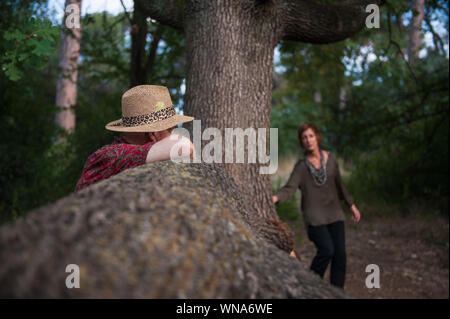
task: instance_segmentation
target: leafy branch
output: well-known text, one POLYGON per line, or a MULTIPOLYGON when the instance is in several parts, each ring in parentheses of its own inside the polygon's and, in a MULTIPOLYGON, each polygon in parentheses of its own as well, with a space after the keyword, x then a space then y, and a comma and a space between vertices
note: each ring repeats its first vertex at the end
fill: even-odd
POLYGON ((38 70, 43 69, 46 65, 47 59, 52 53, 56 45, 56 39, 58 35, 58 28, 51 25, 50 21, 32 18, 22 24, 22 28, 5 31, 3 35, 5 42, 6 49, 3 55, 0 57, 1 69, 8 78, 12 81, 17 81, 22 78, 26 69, 31 68, 38 70))

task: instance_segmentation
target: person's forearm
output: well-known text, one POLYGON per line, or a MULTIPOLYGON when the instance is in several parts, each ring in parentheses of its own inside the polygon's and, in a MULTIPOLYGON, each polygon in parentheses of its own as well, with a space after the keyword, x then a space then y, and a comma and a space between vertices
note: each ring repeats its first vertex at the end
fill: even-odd
POLYGON ((277 202, 282 203, 291 197, 295 192, 298 189, 300 181, 300 174, 297 168, 298 166, 296 165, 289 178, 286 184, 280 189, 278 191, 275 195, 276 196, 278 200, 277 202))
POLYGON ((351 207, 351 211, 353 216, 352 215, 352 220, 357 223, 360 221, 361 217, 361 215, 358 209, 354 203, 351 207))
POLYGON ((194 148, 191 141, 187 138, 183 136, 177 134, 173 134, 155 143, 150 149, 147 155, 146 163, 168 160, 172 158, 170 157, 174 155, 174 159, 186 157, 193 157, 194 148))
POLYGON ((273 196, 277 198, 277 203, 281 203, 280 204, 284 202, 288 199, 295 193, 296 187, 294 187, 291 185, 286 185, 278 191, 278 192, 273 196))

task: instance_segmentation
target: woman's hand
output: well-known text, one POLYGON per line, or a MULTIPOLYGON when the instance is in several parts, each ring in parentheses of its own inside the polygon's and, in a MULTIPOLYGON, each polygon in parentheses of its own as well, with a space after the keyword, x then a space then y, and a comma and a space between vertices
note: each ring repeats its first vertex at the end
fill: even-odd
POLYGON ((360 221, 361 215, 358 209, 355 204, 353 204, 350 209, 351 209, 352 215, 351 219, 356 223, 358 223, 360 221))
POLYGON ((278 202, 279 199, 278 198, 276 195, 273 195, 272 198, 274 205, 277 201, 278 202))

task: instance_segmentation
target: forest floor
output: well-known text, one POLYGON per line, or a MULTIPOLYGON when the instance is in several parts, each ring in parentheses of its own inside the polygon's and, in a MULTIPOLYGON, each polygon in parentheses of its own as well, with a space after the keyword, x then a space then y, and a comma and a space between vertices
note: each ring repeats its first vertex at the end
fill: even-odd
MULTIPOLYGON (((346 226, 347 273, 345 286, 345 290, 350 296, 357 298, 449 298, 449 225, 447 220, 443 219, 426 220, 422 217, 367 218, 363 217, 358 225, 348 220, 346 226), (365 284, 366 278, 370 273, 365 273, 366 267, 369 263, 379 265, 380 273, 380 288, 367 288, 365 284)), ((296 249, 300 253, 303 264, 308 268, 315 255, 316 249, 313 243, 305 237, 296 249)), ((329 280, 329 266, 323 280, 329 280)), ((303 227, 294 231, 305 231, 303 227)))

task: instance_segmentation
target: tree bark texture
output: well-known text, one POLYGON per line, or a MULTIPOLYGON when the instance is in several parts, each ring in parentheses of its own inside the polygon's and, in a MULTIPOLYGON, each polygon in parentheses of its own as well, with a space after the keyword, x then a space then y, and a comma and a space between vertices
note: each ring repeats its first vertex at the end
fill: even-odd
POLYGON ((330 285, 308 270, 288 254, 290 247, 283 247, 283 232, 271 223, 265 223, 245 209, 241 193, 225 168, 204 164, 181 164, 165 161, 130 169, 52 204, 30 212, 26 217, 0 227, 0 297, 5 298, 347 298, 343 291, 330 285), (66 267, 70 264, 78 265, 80 272, 80 288, 66 288, 66 267))
MULTIPOLYGON (((147 14, 160 22, 184 31, 186 36, 187 50, 187 74, 184 113, 201 120, 202 128, 213 127, 219 128, 223 133, 225 128, 270 128, 271 97, 273 70, 273 50, 281 39, 321 43, 328 43, 341 40, 352 35, 364 27, 366 14, 363 8, 370 3, 383 3, 379 0, 368 0, 352 1, 336 5, 321 5, 310 1, 292 0, 242 0, 191 0, 179 1, 137 0, 147 14)), ((260 163, 248 164, 225 164, 231 173, 250 205, 249 209, 259 216, 265 218, 278 218, 271 199, 271 187, 269 175, 259 174, 260 163)))
MULTIPOLYGON (((78 60, 80 52, 81 32, 81 23, 79 29, 75 26, 69 29, 66 25, 66 20, 70 12, 65 12, 65 14, 62 22, 61 31, 61 43, 59 57, 59 77, 57 82, 56 97, 56 106, 58 109, 56 116, 56 121, 57 125, 68 133, 72 133, 75 128, 75 114, 73 108, 77 102, 77 88, 78 66, 78 60)), ((74 5, 78 6, 80 15, 81 17, 81 0, 66 0, 65 5, 65 9, 69 5, 74 5)))
MULTIPOLYGON (((235 2, 224 5, 222 1, 211 1, 207 2, 186 2, 185 26, 187 49, 187 74, 184 112, 202 120, 202 128, 213 127, 220 128, 224 138, 224 128, 269 128, 272 81, 273 73, 273 52, 281 34, 276 27, 277 20, 276 11, 271 10, 271 6, 257 5, 246 7, 235 2)), ((270 188, 270 176, 259 173, 259 164, 232 164, 227 166, 240 188, 247 196, 250 209, 260 216, 267 218, 278 218, 272 203, 270 188)), ((248 155, 246 148, 244 159, 248 155)), ((232 148, 236 151, 236 145, 232 148)))

